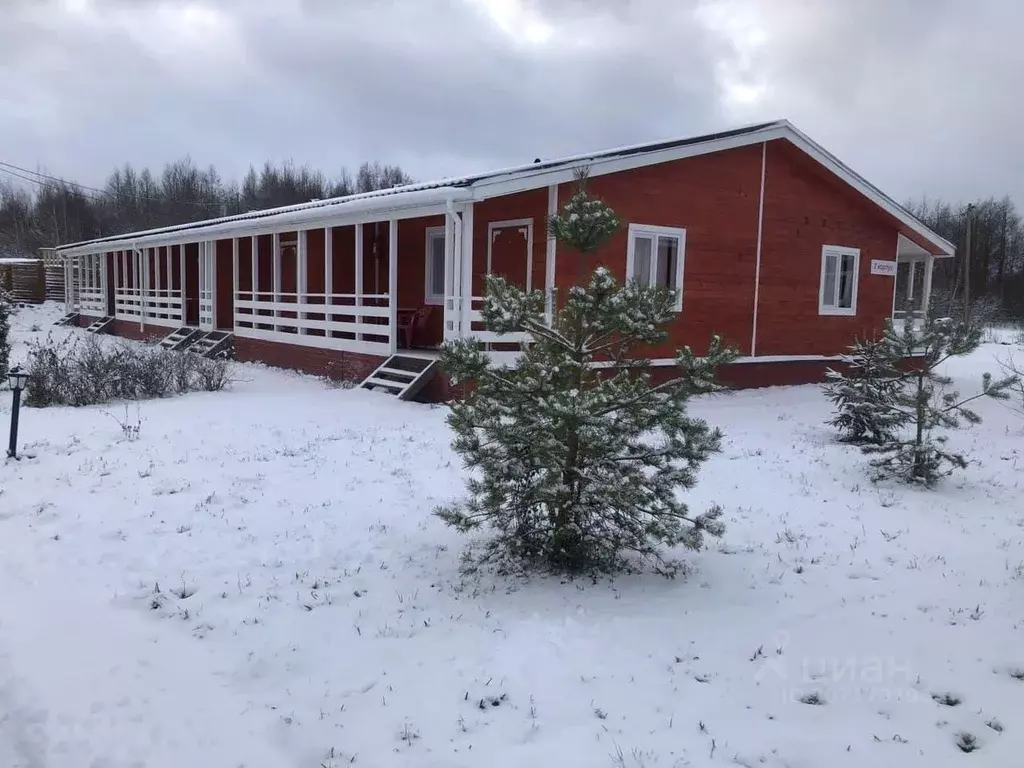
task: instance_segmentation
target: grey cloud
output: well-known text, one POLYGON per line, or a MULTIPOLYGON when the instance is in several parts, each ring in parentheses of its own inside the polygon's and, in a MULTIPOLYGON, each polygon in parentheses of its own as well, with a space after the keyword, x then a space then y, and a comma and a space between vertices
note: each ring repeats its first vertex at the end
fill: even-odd
POLYGON ((741 0, 743 8, 766 20, 772 37, 753 59, 752 69, 767 87, 767 99, 754 111, 755 115, 783 109, 788 116, 887 189, 905 197, 929 193, 957 198, 1010 193, 1024 203, 1024 147, 1018 139, 1020 81, 1024 73, 1024 51, 1019 42, 1019 30, 1024 22, 1024 5, 1008 0, 862 0, 856 3, 820 0, 741 0))
POLYGON ((5 0, 0 12, 0 160, 35 165, 95 184, 122 161, 155 167, 186 153, 237 178, 252 161, 291 159, 332 172, 370 157, 399 163, 419 178, 486 168, 589 149, 689 133, 765 118, 788 117, 897 197, 931 193, 960 197, 1009 191, 1024 200, 1024 150, 1016 138, 1016 95, 1024 64, 1015 33, 1024 14, 1013 2, 940 0, 524 0, 519 3, 553 29, 547 43, 530 44, 502 30, 475 0, 204 0, 217 14, 203 15, 201 0, 5 0), (762 89, 760 98, 746 105, 729 101, 723 71, 762 89), (736 30, 756 30, 764 40, 752 46, 736 30), (90 12, 68 12, 71 2, 90 5, 90 12), (716 11, 720 28, 708 27, 708 13, 716 11))

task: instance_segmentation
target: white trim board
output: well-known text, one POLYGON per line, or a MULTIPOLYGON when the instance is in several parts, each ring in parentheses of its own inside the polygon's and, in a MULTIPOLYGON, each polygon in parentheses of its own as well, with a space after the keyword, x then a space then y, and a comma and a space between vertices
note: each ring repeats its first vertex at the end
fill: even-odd
POLYGON ((762 142, 761 170, 758 209, 754 290, 750 355, 756 357, 757 349, 757 337, 761 270, 765 191, 766 181, 767 142, 762 142))
MULTIPOLYGON (((846 355, 772 355, 770 356, 759 356, 755 357, 745 356, 738 357, 729 364, 776 363, 821 362, 833 362, 842 361, 846 355)), ((647 361, 651 367, 671 367, 676 365, 676 358, 652 358, 647 361)), ((591 364, 592 368, 602 369, 612 367, 612 363, 598 361, 591 364)))

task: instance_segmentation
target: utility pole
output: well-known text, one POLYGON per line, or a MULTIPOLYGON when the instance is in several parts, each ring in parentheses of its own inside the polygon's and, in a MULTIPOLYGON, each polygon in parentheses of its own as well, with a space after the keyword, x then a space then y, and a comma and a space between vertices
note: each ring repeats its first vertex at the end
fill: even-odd
POLYGON ((966 215, 966 237, 964 261, 964 299, 963 316, 965 324, 970 321, 971 292, 970 280, 971 268, 972 232, 973 228, 974 208, 974 204, 968 204, 966 215))

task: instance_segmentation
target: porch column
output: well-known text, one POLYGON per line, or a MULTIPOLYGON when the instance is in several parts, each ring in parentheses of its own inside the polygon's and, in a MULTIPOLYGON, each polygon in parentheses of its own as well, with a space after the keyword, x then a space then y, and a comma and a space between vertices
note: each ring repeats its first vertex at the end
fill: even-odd
POLYGON ((236 327, 235 318, 237 314, 237 308, 239 281, 239 238, 235 236, 232 240, 232 287, 231 291, 232 301, 232 331, 236 327))
POLYGON ((917 261, 908 261, 909 273, 907 299, 912 300, 914 295, 915 279, 916 267, 917 261))
POLYGON ((444 336, 446 340, 450 338, 458 338, 461 334, 461 306, 458 302, 462 292, 462 242, 463 216, 455 212, 453 216, 453 240, 450 266, 446 264, 445 278, 446 290, 449 283, 451 287, 445 298, 445 325, 444 336), (451 329, 447 328, 450 321, 451 329))
POLYGON ((297 237, 296 270, 296 282, 297 334, 306 335, 306 329, 303 322, 307 316, 303 306, 308 288, 307 281, 307 230, 299 230, 297 237))
MULTIPOLYGON (((166 286, 169 302, 172 297, 174 289, 173 268, 171 253, 171 246, 167 245, 164 250, 164 265, 167 278, 166 286)), ((170 308, 168 308, 168 312, 170 312, 170 308)))
POLYGON ((103 316, 107 316, 108 309, 110 304, 109 300, 110 296, 109 291, 110 288, 106 266, 106 254, 99 254, 98 257, 100 272, 100 280, 103 308, 103 316))
POLYGON ((185 244, 178 244, 179 254, 179 275, 181 292, 182 314, 182 325, 188 325, 187 316, 188 318, 186 303, 186 271, 185 256, 186 248, 185 244))
MULTIPOLYGON (((545 271, 545 312, 546 322, 550 326, 553 320, 554 306, 556 252, 557 240, 548 232, 546 244, 545 271)), ((558 184, 548 186, 548 221, 557 214, 558 194, 558 184)))
POLYGON ((141 251, 137 250, 136 251, 141 263, 142 303, 140 321, 140 329, 144 330, 148 307, 150 279, 149 272, 149 260, 148 249, 142 249, 141 251))
MULTIPOLYGON (((155 278, 154 285, 158 306, 162 301, 160 294, 161 294, 162 283, 161 266, 160 251, 159 247, 153 247, 153 262, 155 269, 155 278)), ((165 311, 166 307, 161 307, 158 314, 161 314, 165 311)))
MULTIPOLYGON (((324 319, 327 324, 332 321, 330 308, 333 302, 333 227, 326 227, 324 231, 324 319)), ((327 339, 331 337, 331 332, 329 328, 325 328, 324 335, 327 339)))
POLYGON ((461 338, 472 334, 471 318, 473 284, 472 280, 473 260, 474 222, 474 203, 468 202, 462 216, 461 291, 459 331, 461 338))
POLYGON ((393 218, 389 222, 389 248, 388 295, 390 350, 391 354, 396 354, 398 338, 397 330, 398 308, 398 220, 393 218))
MULTIPOLYGON (((455 252, 454 231, 456 230, 454 214, 450 208, 445 215, 445 222, 444 241, 445 245, 444 258, 444 277, 443 284, 444 292, 443 315, 443 339, 447 340, 456 336, 451 305, 456 294, 455 287, 457 283, 455 271, 455 252), (449 329, 449 323, 453 324, 453 328, 449 329)), ((428 261, 426 266, 429 281, 429 273, 432 268, 431 255, 428 248, 428 261)))
MULTIPOLYGON (((259 301, 259 287, 258 283, 259 273, 259 237, 254 234, 251 238, 251 288, 252 294, 250 299, 254 302, 259 301)), ((258 312, 254 306, 252 313, 255 317, 258 312)))
MULTIPOLYGON (((363 304, 363 288, 364 284, 363 255, 363 224, 359 223, 355 225, 355 247, 354 254, 355 296, 356 320, 357 326, 361 326, 364 320, 361 314, 361 308, 363 304)), ((362 333, 356 332, 355 337, 356 341, 361 341, 363 337, 362 333)))
POLYGON ((929 318, 930 304, 930 298, 932 286, 934 259, 935 261, 935 256, 930 254, 926 257, 925 264, 924 284, 922 295, 922 311, 925 319, 929 318))
POLYGON ((275 231, 272 235, 272 280, 273 300, 274 304, 273 315, 274 320, 273 329, 276 332, 280 330, 276 321, 279 317, 278 303, 280 302, 281 274, 281 252, 280 233, 275 231))
POLYGON ((205 267, 207 271, 208 279, 207 291, 209 292, 211 325, 216 331, 217 327, 218 305, 218 280, 217 257, 217 240, 210 240, 207 244, 207 261, 205 267))

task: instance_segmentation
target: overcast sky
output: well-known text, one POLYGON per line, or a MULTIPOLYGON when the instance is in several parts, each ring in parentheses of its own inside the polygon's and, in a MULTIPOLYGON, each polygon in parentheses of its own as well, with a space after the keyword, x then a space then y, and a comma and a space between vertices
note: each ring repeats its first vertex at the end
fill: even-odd
POLYGON ((400 164, 419 180, 661 138, 686 135, 784 116, 899 200, 927 194, 958 199, 1010 193, 1024 206, 1024 137, 1019 118, 1024 67, 1024 0, 182 0, 0 0, 0 159, 97 186, 115 164, 154 167, 187 154, 237 180, 250 164, 289 159, 330 173, 370 158, 400 164))

